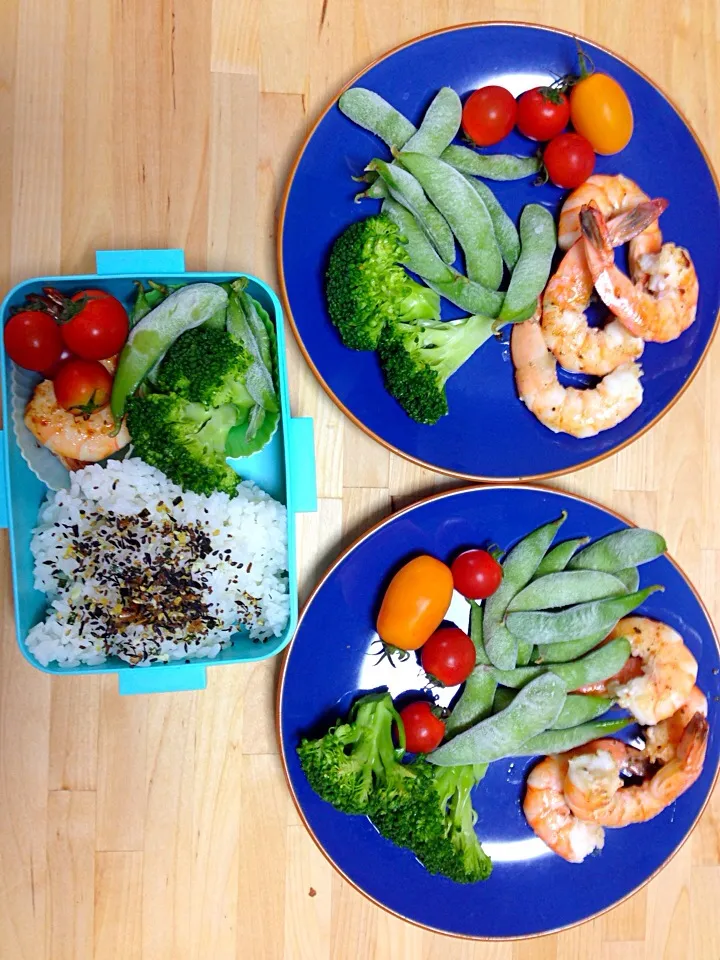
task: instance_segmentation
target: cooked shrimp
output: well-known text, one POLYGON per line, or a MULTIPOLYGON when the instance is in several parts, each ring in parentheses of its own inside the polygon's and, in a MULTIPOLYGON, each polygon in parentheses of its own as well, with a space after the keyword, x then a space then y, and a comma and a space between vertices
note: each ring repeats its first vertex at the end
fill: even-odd
POLYGON ((635 411, 642 401, 641 367, 635 362, 622 364, 602 379, 595 388, 585 390, 562 386, 557 379, 557 364, 545 341, 540 324, 540 307, 530 320, 514 325, 511 337, 511 354, 515 369, 516 384, 520 398, 541 423, 556 433, 563 432, 579 438, 590 437, 615 426, 635 411))
MULTIPOLYGON (((558 226, 558 242, 561 249, 569 249, 576 240, 581 237, 581 229, 579 219, 581 208, 586 205, 595 205, 606 219, 628 211, 649 200, 647 194, 633 181, 622 175, 604 175, 598 174, 590 177, 568 197, 561 211, 558 226)), ((662 235, 657 221, 653 221, 636 237, 631 240, 629 254, 631 260, 653 248, 659 249, 662 242, 662 235)))
POLYGON ((569 807, 575 815, 583 820, 607 827, 620 827, 654 818, 686 791, 698 778, 703 768, 709 731, 707 719, 697 711, 685 728, 672 757, 655 772, 640 784, 624 786, 620 774, 623 768, 623 762, 617 751, 606 749, 607 740, 588 745, 591 749, 583 748, 583 752, 569 759, 567 774, 564 781, 564 793, 569 807))
POLYGON ((695 321, 699 290, 698 280, 694 265, 688 251, 672 243, 644 242, 643 253, 639 254, 631 248, 629 258, 632 280, 615 265, 613 252, 604 218, 596 208, 585 208, 580 215, 587 260, 596 290, 603 301, 632 334, 647 341, 668 342, 679 336, 695 321))
POLYGON ((593 851, 604 847, 604 830, 596 824, 583 822, 572 813, 565 799, 563 788, 568 766, 568 759, 564 757, 547 756, 533 768, 528 777, 523 807, 524 814, 532 830, 553 851, 571 863, 580 863, 593 851))
POLYGON ((645 753, 650 761, 667 763, 675 753, 685 729, 694 715, 698 713, 707 717, 708 706, 707 699, 702 691, 698 687, 694 686, 687 701, 673 715, 657 724, 646 729, 645 734, 646 744, 645 753))
MULTIPOLYGON (((622 364, 635 360, 644 351, 644 340, 631 335, 617 319, 602 327, 590 327, 585 314, 593 291, 593 280, 587 262, 583 241, 579 238, 572 246, 563 259, 557 271, 550 280, 544 292, 541 324, 546 343, 558 362, 567 370, 604 376, 622 364)), ((666 207, 666 200, 656 200, 643 203, 607 222, 612 245, 620 245, 635 236, 656 219, 666 207)))
POLYGON ((616 698, 621 707, 629 710, 640 723, 647 726, 653 725, 672 716, 689 698, 697 677, 698 663, 678 632, 666 624, 646 617, 630 616, 620 620, 607 639, 626 636, 631 646, 631 655, 641 660, 643 673, 628 680, 613 678, 607 682, 608 694, 616 698))
POLYGON ((99 409, 86 418, 75 416, 61 407, 57 402, 52 381, 44 380, 36 388, 25 412, 24 423, 40 443, 61 458, 70 469, 76 468, 74 461, 81 464, 105 459, 128 444, 131 438, 124 422, 119 431, 115 435, 115 423, 109 407, 99 409))

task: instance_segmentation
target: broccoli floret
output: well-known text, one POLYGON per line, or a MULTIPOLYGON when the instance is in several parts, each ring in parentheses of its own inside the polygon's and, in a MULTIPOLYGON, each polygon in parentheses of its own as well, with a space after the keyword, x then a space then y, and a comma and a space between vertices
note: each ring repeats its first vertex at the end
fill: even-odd
POLYGON ((417 857, 430 872, 441 874, 459 883, 473 883, 487 878, 492 870, 492 862, 483 850, 474 828, 478 816, 472 806, 471 791, 474 786, 485 774, 486 764, 445 767, 435 767, 433 782, 444 824, 443 837, 439 840, 435 835, 420 839, 413 849, 417 857))
POLYGON ((401 321, 388 324, 380 337, 378 351, 387 389, 401 405, 408 415, 419 423, 434 424, 448 412, 445 383, 492 334, 492 319, 477 315, 450 321, 430 320, 401 321))
POLYGON ((225 330, 203 325, 187 331, 175 341, 168 351, 158 371, 156 385, 161 392, 174 393, 192 402, 201 403, 209 407, 217 407, 227 403, 232 403, 242 410, 248 409, 254 404, 244 384, 247 373, 252 363, 252 358, 242 343, 225 330))
POLYGON ((128 402, 128 427, 136 453, 144 461, 158 468, 183 489, 206 495, 219 491, 235 496, 240 479, 232 468, 225 462, 225 444, 228 432, 238 421, 237 409, 231 403, 210 409, 201 403, 191 402, 176 394, 149 394, 130 398, 128 402))
POLYGON ((343 812, 355 814, 367 813, 374 785, 405 775, 403 766, 398 762, 392 731, 398 716, 389 693, 367 695, 356 702, 346 723, 339 723, 321 738, 312 740, 304 738, 297 749, 301 764, 311 786, 319 796, 343 812))
POLYGON ((368 815, 380 833, 398 846, 409 848, 430 872, 441 874, 457 882, 467 883, 485 879, 490 873, 492 864, 482 849, 474 829, 476 817, 470 798, 472 787, 484 774, 487 765, 446 767, 435 766, 420 757, 408 765, 401 762, 403 750, 393 745, 393 726, 399 719, 389 693, 368 695, 357 701, 347 721, 339 723, 320 739, 303 739, 297 749, 302 767, 313 791, 343 813, 368 815))
POLYGON ((346 346, 358 350, 375 350, 382 331, 388 321, 440 318, 440 297, 433 291, 417 283, 406 273, 402 265, 408 258, 397 227, 387 216, 380 214, 350 225, 333 244, 326 275, 326 292, 330 316, 346 346))

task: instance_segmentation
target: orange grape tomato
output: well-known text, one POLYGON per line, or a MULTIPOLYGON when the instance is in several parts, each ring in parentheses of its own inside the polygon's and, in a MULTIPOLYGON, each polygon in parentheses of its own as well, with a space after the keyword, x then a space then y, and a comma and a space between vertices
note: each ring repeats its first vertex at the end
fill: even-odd
POLYGON ((453 579, 449 566, 428 555, 421 555, 408 562, 393 577, 384 596, 377 621, 377 631, 382 641, 391 646, 405 650, 414 650, 420 648, 439 626, 448 610, 453 593, 453 579))
POLYGON ((614 78, 602 73, 592 73, 582 79, 573 86, 570 95, 571 121, 575 130, 587 139, 598 154, 605 155, 615 154, 623 149, 631 139, 634 124, 632 107, 624 90, 614 78))

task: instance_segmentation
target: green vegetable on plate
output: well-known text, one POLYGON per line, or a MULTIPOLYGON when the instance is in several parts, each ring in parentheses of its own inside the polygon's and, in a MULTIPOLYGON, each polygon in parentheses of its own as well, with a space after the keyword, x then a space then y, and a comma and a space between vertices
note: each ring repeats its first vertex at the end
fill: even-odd
POLYGON ((511 754, 529 739, 544 731, 555 722, 565 702, 566 689, 564 683, 552 673, 546 673, 530 681, 519 693, 506 709, 483 720, 460 733, 431 753, 427 758, 431 763, 443 766, 490 762, 511 754))
POLYGON ((554 219, 551 213, 539 204, 527 204, 521 213, 519 230, 521 249, 520 256, 513 271, 499 316, 499 322, 517 322, 528 318, 535 310, 538 298, 546 285, 549 276, 556 245, 556 232, 554 219))
POLYGON ((652 531, 640 528, 629 528, 614 533, 595 541, 577 553, 569 563, 569 569, 594 569, 614 573, 651 561, 664 553, 668 547, 664 538, 652 531))
POLYGON ((529 739, 511 753, 507 753, 505 757, 542 756, 563 753, 593 741, 617 733, 631 724, 633 720, 626 717, 615 719, 600 719, 581 724, 575 727, 559 730, 550 729, 529 739))
POLYGON ((581 537, 562 542, 553 547, 545 556, 541 562, 535 574, 535 579, 547 574, 561 572, 566 568, 574 554, 582 547, 588 543, 590 539, 589 537, 581 537))
MULTIPOLYGON (((503 579, 498 590, 485 602, 483 628, 485 649, 493 665, 500 669, 513 669, 517 663, 518 638, 511 634, 504 622, 508 606, 514 598, 530 581, 566 517, 564 512, 558 520, 545 524, 529 534, 512 548, 503 562, 503 579)), ((535 641, 529 640, 530 645, 535 641)))
POLYGON ((506 687, 521 688, 540 675, 551 673, 560 678, 568 692, 609 679, 620 671, 630 656, 630 643, 626 638, 618 637, 573 662, 544 665, 519 667, 505 671, 489 668, 497 682, 506 687))
POLYGON ((462 173, 496 181, 508 181, 522 179, 537 173, 540 168, 540 161, 535 157, 524 157, 502 154, 483 154, 462 145, 452 144, 441 153, 441 159, 462 173))
POLYGON ((521 612, 508 614, 506 620, 507 628, 517 639, 538 644, 561 643, 573 640, 579 640, 603 632, 606 636, 621 618, 629 614, 653 593, 663 589, 660 585, 655 585, 636 592, 619 597, 583 603, 558 612, 521 612))
POLYGON ((534 579, 509 603, 508 612, 541 610, 559 608, 589 601, 623 595, 626 591, 624 583, 615 576, 598 571, 562 571, 534 579))
POLYGON ((520 254, 520 238, 516 227, 513 221, 506 212, 489 187, 481 181, 467 176, 468 181, 486 206, 492 222, 495 238, 506 266, 512 271, 516 264, 520 254))
POLYGON ((465 177, 452 167, 440 159, 411 153, 402 153, 399 158, 400 163, 415 177, 426 194, 450 226, 464 253, 467 277, 491 289, 497 289, 502 279, 503 271, 502 257, 496 241, 492 221, 484 203, 465 177))
POLYGON ((452 263, 455 258, 455 244, 451 228, 441 211, 429 201, 421 185, 412 174, 402 167, 393 165, 376 158, 368 165, 367 169, 378 173, 385 183, 393 199, 408 209, 414 216, 442 258, 447 263, 452 263))
POLYGON ((378 345, 378 353, 387 390, 401 405, 407 414, 419 423, 433 424, 448 412, 445 383, 492 334, 493 319, 482 316, 470 316, 452 321, 433 320, 397 321, 388 323, 383 330, 378 345))
MULTIPOLYGON (((592 695, 569 694, 566 698, 565 703, 560 713, 550 729, 555 730, 562 730, 577 726, 595 719, 604 714, 613 706, 615 701, 610 698, 592 695)), ((517 695, 517 690, 505 687, 498 687, 493 703, 493 712, 498 712, 508 706, 517 695)))
POLYGON ((374 92, 360 87, 354 87, 345 91, 339 98, 338 105, 341 111, 355 123, 380 137, 388 146, 400 149, 416 132, 415 126, 380 96, 374 92))
POLYGON ((350 225, 338 238, 333 245, 326 274, 326 293, 330 316, 344 344, 355 350, 375 350, 387 321, 413 321, 439 318, 440 306, 438 295, 410 278, 400 264, 407 262, 408 254, 401 242, 399 228, 385 215, 376 215, 350 225))
POLYGON ((532 663, 562 663, 574 661, 596 647, 605 639, 608 632, 604 630, 579 640, 572 640, 560 643, 544 644, 538 644, 532 659, 532 663))

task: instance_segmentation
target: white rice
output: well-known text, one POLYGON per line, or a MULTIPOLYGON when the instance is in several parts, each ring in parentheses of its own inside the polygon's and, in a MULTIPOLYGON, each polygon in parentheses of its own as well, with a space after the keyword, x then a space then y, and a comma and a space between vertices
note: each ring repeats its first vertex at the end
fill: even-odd
POLYGON ((282 633, 289 618, 287 567, 287 509, 250 482, 240 482, 235 499, 221 492, 208 497, 182 491, 159 471, 137 458, 94 464, 72 474, 71 489, 48 494, 30 545, 35 559, 35 587, 47 594, 49 605, 47 619, 30 630, 26 645, 41 664, 58 663, 61 667, 101 664, 112 654, 134 664, 216 656, 239 628, 245 628, 251 639, 261 642, 282 633), (182 597, 191 596, 191 613, 185 617, 176 576, 184 584, 182 597), (171 606, 176 590, 178 606, 171 606))

